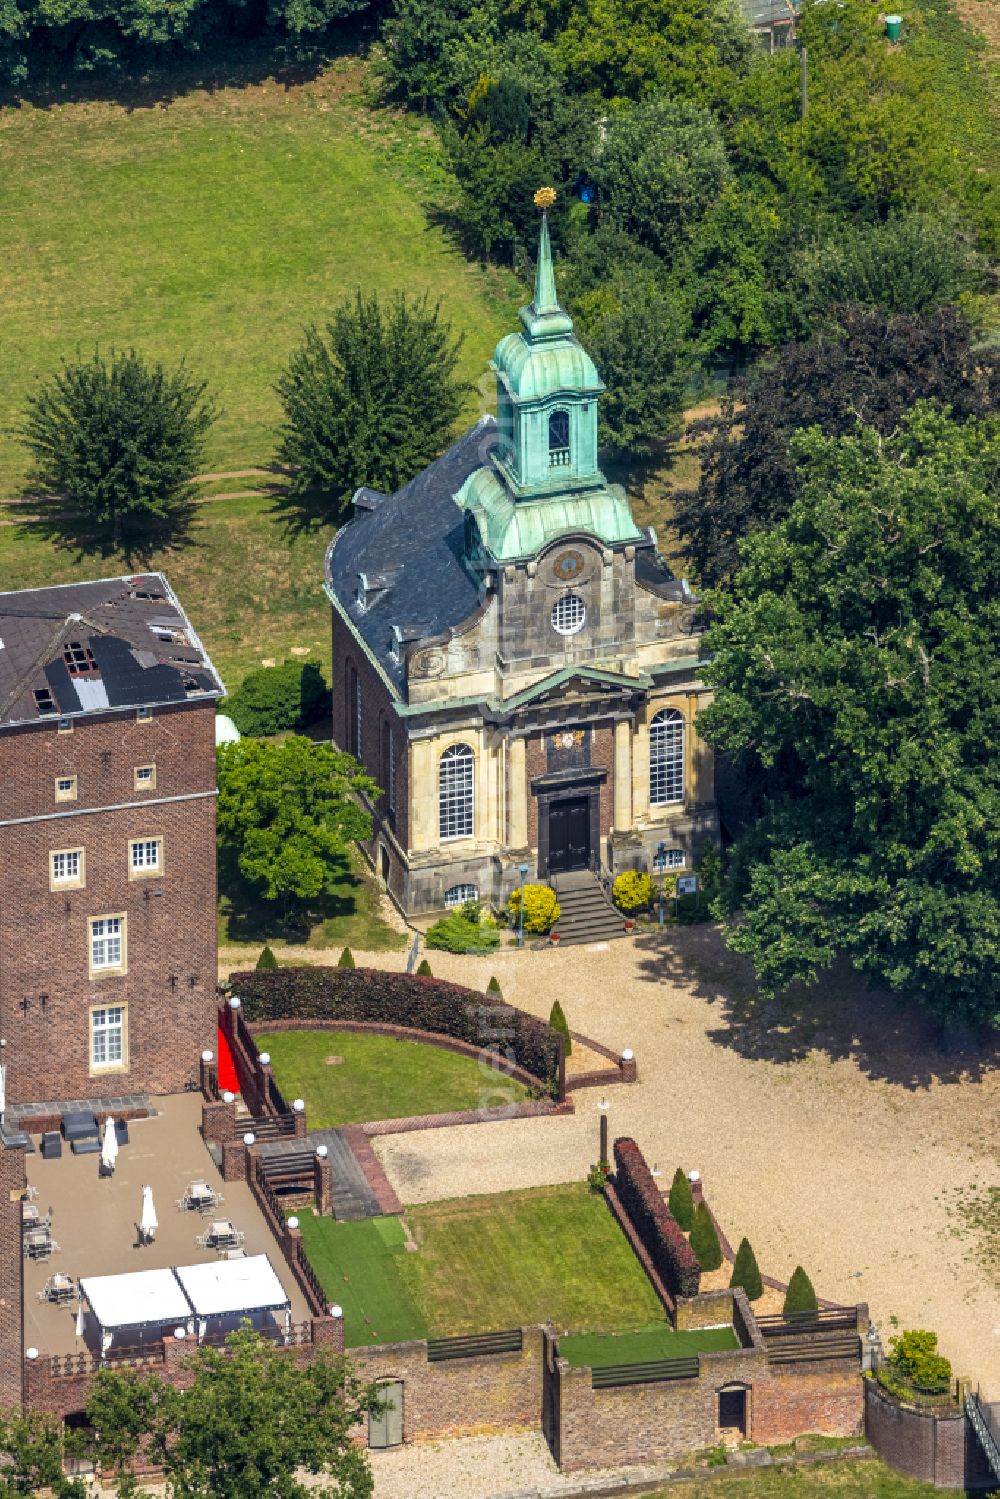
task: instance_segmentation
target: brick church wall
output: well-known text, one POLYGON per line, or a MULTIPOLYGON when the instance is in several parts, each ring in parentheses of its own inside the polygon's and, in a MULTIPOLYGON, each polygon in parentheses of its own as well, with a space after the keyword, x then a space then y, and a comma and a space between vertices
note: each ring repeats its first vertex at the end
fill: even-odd
MULTIPOLYGON (((599 821, 601 839, 604 840, 613 823, 614 773, 614 727, 612 723, 603 723, 592 726, 590 738, 590 767, 607 770, 607 778, 599 787, 600 804, 599 821)), ((525 771, 527 783, 528 813, 528 844, 535 849, 538 845, 538 799, 531 791, 532 780, 548 772, 548 756, 546 742, 549 733, 559 732, 561 725, 554 725, 551 730, 533 732, 525 737, 525 771)))
POLYGON ((0 954, 0 1030, 7 1040, 9 1101, 176 1092, 197 1081, 199 1052, 214 1043, 216 1016, 216 876, 214 703, 156 709, 150 722, 137 722, 134 712, 78 721, 73 734, 59 734, 54 724, 0 735, 1 817, 34 816, 45 820, 0 827, 0 869, 19 873, 4 881, 3 918, 9 938, 0 954), (89 1009, 100 1004, 127 1005, 128 1067, 91 1074, 89 1064, 89 1009), (126 974, 91 979, 88 966, 89 918, 126 914, 126 974), (85 887, 49 889, 50 851, 83 848, 85 887), (130 839, 162 837, 162 875, 129 879, 130 839), (77 775, 77 801, 55 803, 55 777, 77 775), (147 795, 134 789, 135 767, 156 765, 156 785, 147 795), (192 800, 160 800, 205 792, 192 800))

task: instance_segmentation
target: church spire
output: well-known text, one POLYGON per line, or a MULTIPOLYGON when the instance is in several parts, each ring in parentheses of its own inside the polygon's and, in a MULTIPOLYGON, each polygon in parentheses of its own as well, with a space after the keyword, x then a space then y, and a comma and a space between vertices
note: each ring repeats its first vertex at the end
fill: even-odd
POLYGON ((555 201, 556 195, 552 187, 542 187, 534 194, 534 202, 542 211, 542 216, 532 303, 520 311, 521 320, 532 340, 564 335, 573 331, 572 320, 558 302, 547 218, 547 211, 555 201))

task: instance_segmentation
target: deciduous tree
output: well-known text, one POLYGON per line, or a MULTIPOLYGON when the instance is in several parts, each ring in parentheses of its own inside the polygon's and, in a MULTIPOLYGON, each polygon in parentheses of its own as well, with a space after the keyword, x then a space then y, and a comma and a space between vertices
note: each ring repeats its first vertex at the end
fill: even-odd
POLYGON ((194 493, 192 482, 202 462, 205 436, 216 416, 205 395, 206 385, 194 379, 183 364, 171 371, 131 350, 65 364, 30 396, 20 437, 34 459, 29 479, 47 501, 49 529, 89 549, 142 555, 183 533, 191 520, 194 493))
POLYGON ((424 467, 446 447, 469 387, 455 376, 461 340, 453 335, 451 325, 427 299, 396 295, 386 308, 377 296, 358 293, 337 308, 323 330, 309 326, 276 386, 285 415, 278 455, 292 470, 291 491, 301 505, 325 515, 337 514, 361 485, 393 493, 424 467))
POLYGON ((751 957, 765 995, 817 977, 840 951, 873 980, 917 1001, 944 1020, 959 1018, 1000 1026, 995 960, 1000 944, 1000 768, 994 750, 1000 734, 1000 516, 998 512, 999 437, 996 422, 958 422, 922 403, 892 437, 867 427, 846 438, 803 432, 791 444, 800 488, 787 519, 749 539, 731 593, 714 595, 717 617, 706 639, 715 701, 700 717, 701 730, 719 749, 760 766, 764 790, 755 816, 737 843, 723 895, 725 913, 742 916, 726 933, 731 947, 751 957))
POLYGON ((95 1455, 118 1474, 118 1495, 136 1493, 129 1466, 141 1443, 164 1470, 170 1499, 368 1499, 374 1484, 365 1450, 350 1439, 352 1429, 376 1403, 374 1391, 357 1380, 343 1359, 318 1356, 303 1368, 249 1328, 230 1335, 225 1349, 201 1347, 190 1359, 191 1383, 183 1392, 152 1374, 103 1370, 95 1377, 87 1401, 87 1417, 95 1432, 95 1455))
POLYGON ((220 844, 233 853, 242 877, 265 900, 280 903, 286 917, 306 912, 310 903, 330 888, 336 864, 353 841, 371 836, 371 819, 356 799, 358 792, 373 798, 379 794, 377 785, 350 755, 295 735, 279 743, 249 739, 221 746, 218 751, 219 791, 217 821, 220 844))

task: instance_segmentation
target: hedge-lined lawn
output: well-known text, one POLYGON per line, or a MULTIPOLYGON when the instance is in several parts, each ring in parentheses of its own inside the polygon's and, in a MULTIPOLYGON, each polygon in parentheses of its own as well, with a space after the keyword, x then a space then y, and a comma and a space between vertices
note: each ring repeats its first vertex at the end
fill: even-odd
MULTIPOLYGON (((311 1128, 331 1128, 347 1123, 467 1110, 496 1104, 497 1073, 481 1066, 478 1060, 429 1044, 372 1034, 322 1030, 273 1033, 260 1041, 270 1052, 274 1074, 286 1098, 303 1097, 311 1128), (325 1059, 339 1056, 344 1060, 334 1064, 325 1059)), ((511 1103, 527 1099, 527 1088, 509 1078, 502 1081, 511 1103)))
POLYGON ((407 1210, 407 1220, 419 1251, 406 1256, 403 1271, 433 1335, 443 1336, 496 1330, 551 1320, 558 1331, 611 1331, 646 1328, 663 1318, 662 1308, 631 1249, 603 1200, 580 1183, 429 1204, 407 1210))
POLYGON ((424 1319, 399 1268, 406 1256, 404 1231, 399 1218, 386 1217, 343 1223, 301 1212, 300 1227, 308 1256, 331 1304, 340 1304, 344 1310, 346 1346, 353 1347, 422 1338, 427 1334, 424 1319))
POLYGON ((634 1332, 619 1334, 586 1334, 560 1337, 559 1352, 572 1365, 598 1367, 687 1357, 702 1352, 737 1349, 740 1341, 731 1327, 720 1327, 677 1332, 663 1324, 634 1332))
MULTIPOLYGON (((240 470, 271 462, 279 407, 272 385, 307 321, 322 318, 337 300, 360 286, 383 295, 404 289, 439 299, 465 341, 461 373, 474 381, 482 377, 497 338, 510 324, 520 290, 512 277, 473 268, 428 216, 425 203, 442 182, 441 152, 432 129, 420 121, 366 108, 364 65, 348 58, 309 81, 194 88, 164 104, 151 87, 147 107, 129 108, 103 101, 0 110, 0 165, 5 211, 0 221, 0 292, 7 357, 0 396, 0 428, 14 423, 32 383, 80 348, 113 343, 177 361, 182 355, 216 395, 222 413, 209 441, 208 470, 240 470)), ((26 464, 23 450, 7 437, 0 445, 0 495, 20 493, 26 464)), ((469 401, 470 418, 478 412, 479 398, 469 401)), ((22 585, 5 573, 5 587, 22 585)))

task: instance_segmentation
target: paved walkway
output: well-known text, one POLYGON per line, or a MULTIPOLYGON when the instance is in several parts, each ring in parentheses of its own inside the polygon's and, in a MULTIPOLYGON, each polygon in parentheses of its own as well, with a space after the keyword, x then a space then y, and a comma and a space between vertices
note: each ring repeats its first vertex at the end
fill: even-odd
MULTIPOLYGON (((988 1398, 1000 1398, 1000 1299, 974 1257, 978 1240, 965 1226, 957 1206, 1000 1186, 1000 1070, 995 1059, 949 1059, 938 1052, 927 1027, 844 970, 783 1008, 755 1001, 748 971, 711 928, 690 928, 592 950, 501 952, 484 959, 434 953, 434 974, 482 987, 495 972, 509 1001, 544 1017, 558 997, 571 1026, 614 1048, 634 1047, 640 1083, 609 1090, 612 1135, 632 1134, 667 1175, 679 1164, 702 1171, 711 1203, 732 1242, 748 1234, 763 1269, 786 1280, 798 1262, 808 1269, 820 1294, 837 1301, 867 1300, 885 1336, 898 1325, 934 1328, 957 1370, 981 1381, 988 1398)), ((578 1094, 576 1115, 387 1136, 372 1142, 400 1199, 412 1203, 582 1178, 598 1152, 598 1094, 578 1094)), ((400 954, 357 955, 359 965, 399 967, 400 954)))

